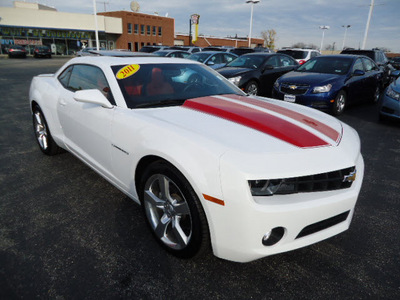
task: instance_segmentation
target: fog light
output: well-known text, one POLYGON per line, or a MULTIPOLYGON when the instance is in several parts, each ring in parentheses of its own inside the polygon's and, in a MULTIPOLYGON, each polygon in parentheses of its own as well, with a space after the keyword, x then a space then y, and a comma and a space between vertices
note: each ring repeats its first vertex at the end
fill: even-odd
POLYGON ((262 239, 262 244, 265 246, 271 246, 279 242, 282 238, 285 232, 285 229, 282 227, 278 227, 274 228, 265 234, 262 239))

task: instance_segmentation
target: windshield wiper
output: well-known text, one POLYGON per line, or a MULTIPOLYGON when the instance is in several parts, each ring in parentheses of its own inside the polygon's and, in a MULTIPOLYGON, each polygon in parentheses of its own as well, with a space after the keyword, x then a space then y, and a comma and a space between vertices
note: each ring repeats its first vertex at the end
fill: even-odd
POLYGON ((185 99, 164 99, 166 100, 162 100, 154 102, 149 102, 136 105, 135 108, 141 108, 158 107, 168 106, 177 105, 181 105, 187 100, 185 99))

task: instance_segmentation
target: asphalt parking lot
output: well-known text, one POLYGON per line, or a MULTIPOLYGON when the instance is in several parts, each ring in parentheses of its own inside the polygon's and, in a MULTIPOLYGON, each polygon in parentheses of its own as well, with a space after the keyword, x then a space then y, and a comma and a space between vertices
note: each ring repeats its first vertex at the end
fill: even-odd
POLYGON ((198 261, 176 259, 160 249, 147 228, 139 206, 69 153, 48 157, 40 152, 34 138, 28 100, 28 92, 31 78, 37 74, 54 72, 65 62, 65 58, 41 59, 0 59, 0 299, 172 299, 336 299, 400 299, 400 126, 398 122, 381 123, 377 122, 377 107, 370 104, 351 107, 339 118, 357 130, 361 138, 366 170, 364 182, 350 229, 343 234, 305 248, 244 264, 229 262, 209 255, 198 261))

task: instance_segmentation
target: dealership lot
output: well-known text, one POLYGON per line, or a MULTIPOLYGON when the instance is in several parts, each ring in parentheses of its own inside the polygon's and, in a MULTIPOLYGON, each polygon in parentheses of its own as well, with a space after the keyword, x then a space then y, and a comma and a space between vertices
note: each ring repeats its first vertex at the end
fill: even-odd
POLYGON ((400 294, 400 228, 399 224, 400 202, 399 196, 400 144, 400 125, 396 123, 377 123, 377 106, 366 105, 349 108, 340 119, 355 128, 360 135, 366 167, 364 182, 350 229, 341 235, 306 248, 244 264, 220 260, 210 255, 198 261, 179 260, 167 254, 156 244, 147 228, 140 207, 67 152, 52 158, 42 155, 34 139, 28 102, 28 91, 31 78, 37 74, 54 72, 67 60, 62 58, 37 60, 27 59, 0 59, 1 118, 0 159, 0 299, 29 298, 141 298, 158 299, 198 297, 202 298, 277 299, 317 299, 321 298, 394 299, 400 294))

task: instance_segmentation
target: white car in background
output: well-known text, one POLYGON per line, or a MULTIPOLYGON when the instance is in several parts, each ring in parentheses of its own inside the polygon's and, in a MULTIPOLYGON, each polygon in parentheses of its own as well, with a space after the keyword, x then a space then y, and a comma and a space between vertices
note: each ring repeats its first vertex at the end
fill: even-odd
POLYGON ((155 237, 161 246, 174 255, 187 258, 199 255, 210 249, 217 257, 238 262, 246 262, 313 244, 347 230, 351 222, 363 179, 364 167, 359 138, 356 131, 335 118, 307 107, 275 100, 246 95, 222 76, 200 63, 181 59, 157 57, 120 57, 88 56, 72 59, 54 74, 45 74, 34 77, 31 84, 29 98, 33 121, 33 127, 40 150, 47 155, 53 155, 64 149, 75 155, 136 202, 142 205, 145 217, 155 237), (196 74, 197 81, 189 81, 187 74, 196 74))
POLYGON ((292 57, 301 65, 303 64, 310 59, 314 57, 319 56, 321 55, 320 51, 313 49, 293 48, 284 48, 282 49, 277 51, 277 53, 282 53, 288 55, 292 57))

